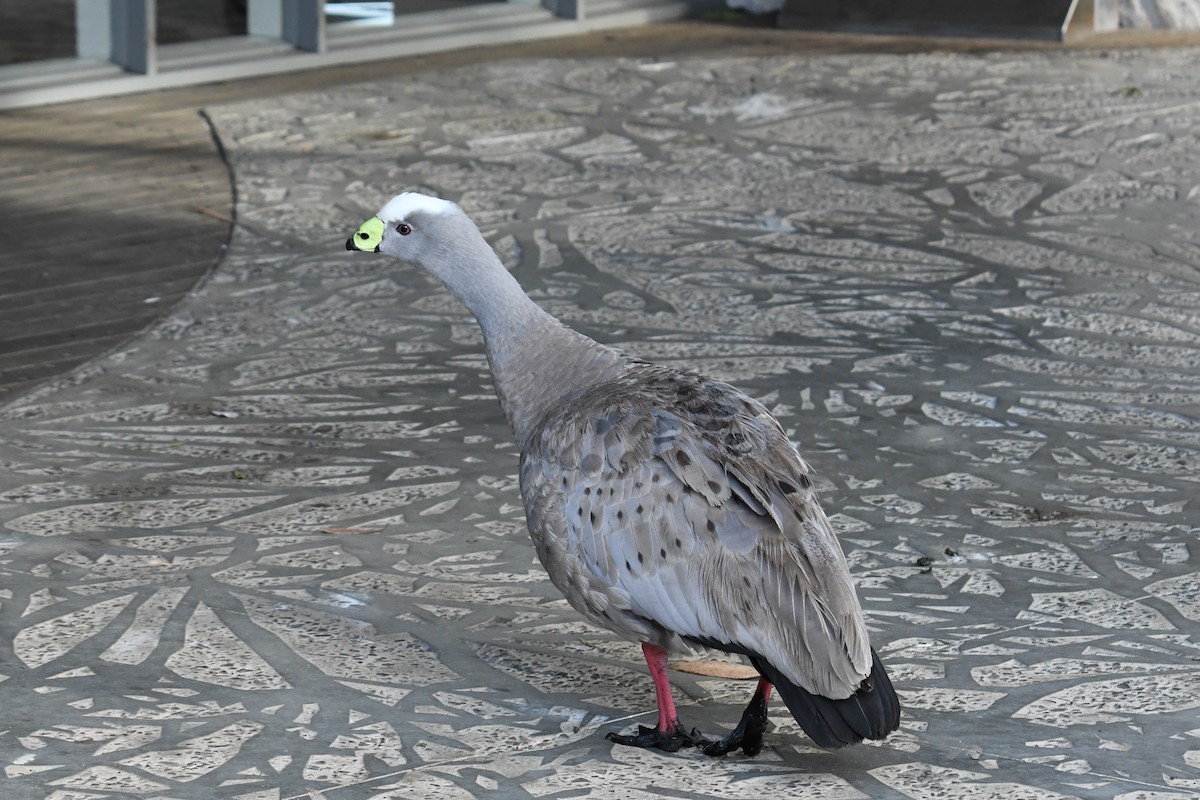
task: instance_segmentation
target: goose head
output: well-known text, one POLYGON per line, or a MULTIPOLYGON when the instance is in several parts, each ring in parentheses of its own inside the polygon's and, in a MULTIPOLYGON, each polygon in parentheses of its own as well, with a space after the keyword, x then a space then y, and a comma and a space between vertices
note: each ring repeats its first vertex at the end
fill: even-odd
POLYGON ((362 223, 346 242, 346 250, 384 253, 415 264, 426 264, 430 255, 442 247, 445 242, 454 240, 453 228, 460 226, 466 217, 456 204, 450 201, 414 192, 407 192, 395 196, 374 216, 362 223))

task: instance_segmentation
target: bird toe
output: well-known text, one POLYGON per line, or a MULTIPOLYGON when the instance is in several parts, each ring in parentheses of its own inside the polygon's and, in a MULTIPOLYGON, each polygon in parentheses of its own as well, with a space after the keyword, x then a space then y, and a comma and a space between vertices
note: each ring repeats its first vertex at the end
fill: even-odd
POLYGON ((755 732, 747 732, 736 730, 728 736, 722 739, 708 743, 703 750, 705 755, 717 757, 723 756, 740 748, 745 755, 752 757, 757 755, 762 751, 764 739, 761 731, 755 732))
POLYGON ((765 700, 759 702, 758 695, 746 709, 740 722, 731 733, 723 739, 707 744, 703 752, 710 756, 723 756, 740 748, 748 756, 752 757, 760 753, 763 747, 763 737, 768 721, 765 700))
POLYGON ((639 726, 637 735, 628 735, 611 732, 606 735, 607 739, 617 744, 652 749, 657 749, 667 752, 675 752, 685 747, 699 747, 708 745, 709 741, 695 729, 690 732, 685 731, 681 726, 676 725, 673 729, 661 730, 644 726, 639 726))

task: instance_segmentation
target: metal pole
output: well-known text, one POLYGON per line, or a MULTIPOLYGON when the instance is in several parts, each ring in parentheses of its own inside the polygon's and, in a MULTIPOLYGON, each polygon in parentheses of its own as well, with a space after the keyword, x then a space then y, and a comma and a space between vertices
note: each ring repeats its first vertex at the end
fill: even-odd
POLYGON ((263 36, 282 40, 301 50, 313 52, 324 52, 326 48, 324 4, 322 0, 248 0, 248 31, 250 35, 263 36))
POLYGON ((574 20, 581 20, 585 19, 585 4, 586 0, 542 0, 542 6, 548 10, 552 11, 556 16, 574 20))
POLYGON ((76 51, 79 57, 109 61, 129 71, 147 75, 156 73, 156 11, 155 0, 76 0, 76 51))

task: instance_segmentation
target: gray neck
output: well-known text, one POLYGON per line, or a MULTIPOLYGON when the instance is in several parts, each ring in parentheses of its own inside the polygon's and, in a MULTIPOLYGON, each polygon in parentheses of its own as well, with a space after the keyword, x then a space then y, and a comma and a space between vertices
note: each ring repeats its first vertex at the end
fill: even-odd
POLYGON ((462 236, 455 244, 457 252, 441 251, 435 263, 424 264, 475 316, 483 331, 487 355, 500 403, 519 444, 523 446, 536 424, 565 398, 576 396, 591 386, 618 375, 624 358, 616 351, 564 326, 528 297, 472 223, 474 237, 462 236))

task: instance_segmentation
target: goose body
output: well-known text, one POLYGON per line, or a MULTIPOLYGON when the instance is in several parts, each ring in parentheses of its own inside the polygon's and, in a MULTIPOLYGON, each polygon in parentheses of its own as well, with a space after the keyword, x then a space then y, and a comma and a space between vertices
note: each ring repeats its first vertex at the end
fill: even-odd
POLYGON ((397 196, 348 240, 346 249, 382 252, 404 259, 435 276, 474 313, 481 326, 499 400, 521 448, 520 483, 531 539, 551 580, 578 613, 642 646, 658 694, 659 725, 631 736, 609 735, 620 743, 672 750, 699 744, 715 756, 740 747, 750 755, 759 751, 773 687, 810 738, 828 748, 883 737, 898 726, 899 706, 887 674, 872 648, 843 552, 815 495, 808 466, 763 404, 725 383, 628 357, 560 324, 525 294, 466 215, 450 202, 408 192, 397 196), (746 655, 763 677, 735 732, 711 743, 679 725, 665 674, 667 654, 701 645, 746 655))

